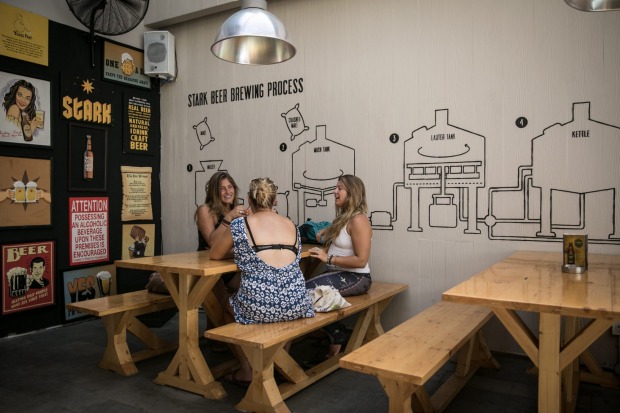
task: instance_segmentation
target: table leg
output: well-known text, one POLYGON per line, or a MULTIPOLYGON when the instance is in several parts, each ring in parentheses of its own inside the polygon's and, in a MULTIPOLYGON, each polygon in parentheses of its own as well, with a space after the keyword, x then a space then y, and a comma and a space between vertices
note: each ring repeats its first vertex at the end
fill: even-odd
POLYGON ((561 406, 560 351, 560 343, 561 317, 559 314, 541 313, 539 325, 539 357, 538 361, 539 373, 538 396, 538 410, 540 413, 547 412, 561 412, 561 406))
POLYGON ((161 274, 168 289, 179 310, 179 346, 177 352, 166 371, 160 373, 154 381, 159 384, 171 386, 202 395, 207 398, 218 399, 226 397, 226 393, 221 384, 215 380, 203 356, 198 344, 198 308, 219 278, 215 276, 205 277, 182 273, 177 274, 173 273, 163 272, 161 274))

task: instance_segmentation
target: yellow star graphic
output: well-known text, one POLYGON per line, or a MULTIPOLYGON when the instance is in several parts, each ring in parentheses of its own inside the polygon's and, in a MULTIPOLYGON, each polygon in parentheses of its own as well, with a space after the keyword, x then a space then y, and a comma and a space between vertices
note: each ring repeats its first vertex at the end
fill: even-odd
POLYGON ((92 93, 94 90, 93 84, 88 80, 84 80, 82 84, 83 90, 84 91, 88 94, 92 93))

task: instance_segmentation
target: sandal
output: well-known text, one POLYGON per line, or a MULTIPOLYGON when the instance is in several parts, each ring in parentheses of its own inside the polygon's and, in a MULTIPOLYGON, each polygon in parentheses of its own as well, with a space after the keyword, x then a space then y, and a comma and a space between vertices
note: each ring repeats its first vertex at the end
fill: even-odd
POLYGON ((232 373, 228 374, 223 377, 226 382, 236 385, 243 388, 248 388, 251 383, 251 381, 252 380, 248 381, 241 380, 237 378, 237 374, 238 370, 232 373))

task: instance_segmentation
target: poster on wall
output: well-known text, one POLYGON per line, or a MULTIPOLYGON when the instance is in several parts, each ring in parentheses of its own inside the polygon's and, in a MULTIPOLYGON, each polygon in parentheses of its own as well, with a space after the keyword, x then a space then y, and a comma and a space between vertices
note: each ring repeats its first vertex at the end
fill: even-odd
POLYGON ((122 221, 147 220, 153 220, 151 196, 151 183, 152 167, 144 167, 121 166, 123 195, 121 217, 122 221))
POLYGON ((121 106, 116 97, 121 95, 108 85, 96 79, 72 75, 65 71, 61 73, 61 117, 67 120, 85 122, 104 125, 108 125, 113 124, 116 108, 121 106))
POLYGON ((144 74, 144 53, 138 49, 117 43, 108 40, 104 40, 103 73, 103 79, 115 82, 126 84, 145 89, 150 89, 151 85, 151 78, 144 74))
MULTIPOLYGON (((63 291, 64 303, 67 304, 84 301, 117 294, 116 271, 116 267, 112 264, 100 266, 66 271, 63 274, 63 291)), ((88 315, 75 310, 70 310, 65 308, 65 320, 71 320, 85 317, 88 315)))
POLYGON ((2 277, 3 283, 2 292, 2 314, 8 314, 48 305, 54 304, 54 278, 55 272, 54 249, 54 241, 41 241, 19 244, 2 245, 2 277))
POLYGON ((46 66, 48 65, 49 23, 48 19, 42 16, 2 3, 0 3, 0 55, 2 55, 46 66))
POLYGON ((155 234, 155 224, 142 224, 130 225, 124 224, 122 231, 122 259, 129 259, 154 256, 155 234))
POLYGON ((51 159, 42 159, 0 156, 0 228, 35 226, 51 226, 51 212, 52 194, 51 185, 52 163, 51 159))
POLYGON ((125 111, 123 133, 123 153, 154 155, 153 144, 149 145, 149 140, 152 136, 151 121, 151 115, 152 105, 149 97, 132 94, 133 95, 125 96, 124 109, 125 111))
POLYGON ((70 264, 71 266, 105 261, 109 261, 109 251, 108 222, 109 212, 108 197, 95 197, 79 198, 69 197, 69 231, 70 235, 69 244, 70 264))
POLYGON ((5 72, 0 72, 0 97, 2 97, 2 112, 0 116, 0 143, 50 147, 51 141, 50 96, 50 82, 42 80, 5 72))
POLYGON ((107 188, 107 128, 88 124, 71 123, 69 126, 69 137, 68 142, 69 152, 68 175, 68 186, 70 191, 94 191, 105 192, 107 188))

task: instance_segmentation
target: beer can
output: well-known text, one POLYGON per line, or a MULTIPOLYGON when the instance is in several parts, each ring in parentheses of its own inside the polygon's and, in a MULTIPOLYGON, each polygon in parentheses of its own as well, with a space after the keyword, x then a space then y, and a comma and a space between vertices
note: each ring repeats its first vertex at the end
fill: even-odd
POLYGON ((588 236, 585 234, 563 234, 563 259, 562 272, 582 274, 587 271, 587 254, 588 236))

